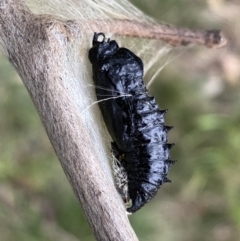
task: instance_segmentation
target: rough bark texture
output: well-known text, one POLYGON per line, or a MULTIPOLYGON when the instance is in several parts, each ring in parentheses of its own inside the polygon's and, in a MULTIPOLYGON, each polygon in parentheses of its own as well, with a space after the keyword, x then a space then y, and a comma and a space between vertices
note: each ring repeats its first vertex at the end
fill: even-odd
POLYGON ((33 101, 51 142, 65 172, 84 211, 86 217, 94 233, 97 240, 107 241, 108 240, 124 241, 129 240, 133 241, 138 240, 130 225, 123 205, 112 183, 99 162, 97 153, 90 149, 91 143, 74 101, 66 90, 64 85, 67 81, 67 76, 64 71, 63 60, 67 54, 67 43, 71 42, 80 37, 80 29, 72 22, 62 22, 50 16, 36 15, 32 14, 22 0, 0 0, 0 36, 10 62, 14 65, 29 93, 33 101))

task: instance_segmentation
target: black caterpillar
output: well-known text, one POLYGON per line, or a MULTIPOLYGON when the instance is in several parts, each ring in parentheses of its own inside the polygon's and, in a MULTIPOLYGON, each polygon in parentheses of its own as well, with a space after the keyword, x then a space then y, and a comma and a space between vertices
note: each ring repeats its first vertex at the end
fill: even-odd
POLYGON ((125 171, 126 184, 116 185, 125 202, 131 201, 131 206, 126 209, 130 213, 134 213, 155 196, 159 187, 165 182, 171 182, 166 176, 170 167, 175 161, 169 160, 169 151, 173 144, 167 144, 167 134, 171 127, 164 125, 164 116, 167 110, 159 110, 155 98, 148 95, 143 79, 143 64, 140 58, 126 48, 119 48, 117 42, 109 39, 105 41, 105 35, 102 33, 94 33, 92 47, 89 52, 89 60, 91 61, 93 70, 93 79, 95 83, 97 97, 103 117, 109 132, 113 140, 112 147, 113 152, 119 170, 125 171), (103 40, 99 41, 100 36, 103 40))

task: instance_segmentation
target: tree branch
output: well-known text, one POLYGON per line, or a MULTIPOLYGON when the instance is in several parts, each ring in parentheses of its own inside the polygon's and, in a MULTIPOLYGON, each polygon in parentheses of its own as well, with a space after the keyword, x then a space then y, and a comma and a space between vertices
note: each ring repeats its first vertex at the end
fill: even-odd
MULTIPOLYGON (((87 26, 91 26, 96 32, 99 31, 106 32, 107 28, 112 33, 120 35, 142 38, 155 39, 160 40, 174 47, 179 46, 186 46, 190 44, 200 45, 205 46, 209 48, 221 48, 227 45, 227 39, 221 31, 217 30, 212 30, 208 31, 204 30, 193 30, 185 28, 178 28, 172 25, 141 22, 132 20, 116 19, 106 21, 104 20, 95 20, 89 21, 87 26)), ((82 30, 87 25, 82 25, 81 28, 82 30)))
POLYGON ((51 142, 75 193, 82 206, 86 217, 95 235, 97 240, 107 241, 114 240, 120 241, 131 240, 138 240, 129 223, 124 206, 108 174, 101 164, 96 151, 89 148, 92 145, 91 138, 87 132, 75 100, 71 96, 71 92, 68 91, 67 84, 71 81, 70 76, 66 72, 65 61, 68 54, 69 43, 73 42, 77 37, 80 38, 80 30, 76 28, 71 22, 67 23, 57 20, 50 16, 35 15, 31 13, 22 0, 2 0, 0 4, 0 33, 1 39, 10 62, 14 65, 29 93, 33 101, 51 142))

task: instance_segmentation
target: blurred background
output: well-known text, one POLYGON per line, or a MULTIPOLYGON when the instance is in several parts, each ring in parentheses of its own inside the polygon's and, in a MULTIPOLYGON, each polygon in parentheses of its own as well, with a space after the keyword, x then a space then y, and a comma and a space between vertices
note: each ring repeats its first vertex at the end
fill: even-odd
MULTIPOLYGON (((130 220, 140 240, 164 241, 233 241, 240 240, 240 127, 240 42, 238 38, 240 31, 240 5, 238 1, 216 0, 132 0, 132 2, 146 13, 160 21, 195 29, 223 29, 230 41, 225 49, 207 49, 203 47, 183 48, 172 55, 174 58, 160 74, 151 86, 152 93, 156 95, 160 107, 169 109, 166 119, 166 124, 175 126, 169 135, 169 141, 176 144, 171 153, 171 157, 178 160, 168 175, 173 183, 164 185, 153 200, 134 215, 130 216, 130 220)), ((0 241, 26 240, 41 241, 92 241, 94 238, 76 199, 56 157, 28 94, 17 74, 4 56, 0 55, 0 222, 0 241)))

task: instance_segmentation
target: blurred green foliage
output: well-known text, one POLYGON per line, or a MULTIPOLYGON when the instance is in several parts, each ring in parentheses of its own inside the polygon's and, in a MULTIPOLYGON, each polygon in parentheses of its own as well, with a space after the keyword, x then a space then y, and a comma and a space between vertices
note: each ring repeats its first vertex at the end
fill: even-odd
MULTIPOLYGON (((134 215, 130 216, 130 220, 140 240, 147 240, 156 241, 163 240, 206 241, 210 240, 223 241, 235 241, 240 239, 240 180, 239 176, 240 168, 240 162, 237 158, 240 154, 240 90, 239 81, 234 86, 225 81, 222 91, 213 96, 205 95, 202 90, 207 81, 200 79, 199 75, 187 77, 187 70, 181 67, 175 72, 168 68, 162 71, 159 77, 152 86, 152 93, 156 96, 161 108, 170 108, 166 118, 166 125, 174 125, 174 129, 170 133, 169 141, 177 143, 172 150, 172 157, 179 160, 171 169, 169 177, 173 180, 173 184, 165 184, 154 199, 134 215)), ((1 135, 0 150, 0 240, 14 241, 18 240, 25 241, 73 241, 77 240, 88 241, 94 240, 93 236, 51 146, 28 94, 15 72, 6 59, 1 55, 0 62, 0 131, 1 135)), ((205 8, 204 1, 177 0, 159 1, 134 0, 133 2, 150 15, 161 20, 184 26, 192 27, 206 24, 199 20, 196 11, 191 10, 205 8)), ((210 64, 209 69, 214 68, 210 64)))

